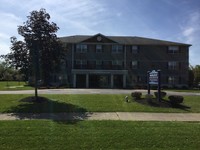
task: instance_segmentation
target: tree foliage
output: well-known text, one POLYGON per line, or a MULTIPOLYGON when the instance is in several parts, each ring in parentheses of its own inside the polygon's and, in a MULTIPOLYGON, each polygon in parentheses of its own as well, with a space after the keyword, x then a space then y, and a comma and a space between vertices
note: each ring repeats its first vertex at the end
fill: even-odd
POLYGON ((194 77, 194 83, 196 87, 199 83, 200 85, 200 65, 196 65, 193 69, 194 77))
POLYGON ((17 70, 10 66, 8 63, 4 62, 0 62, 0 80, 3 81, 10 81, 8 80, 17 81, 22 81, 23 79, 23 74, 22 74, 17 70))
POLYGON ((192 67, 194 66, 190 66, 189 71, 189 82, 191 86, 196 87, 200 85, 200 65, 195 65, 197 66, 192 67))
POLYGON ((47 85, 50 77, 50 74, 56 71, 56 69, 59 69, 59 65, 61 58, 62 46, 60 42, 58 41, 56 33, 58 31, 59 27, 53 22, 49 22, 50 18, 50 16, 46 11, 45 9, 41 9, 38 11, 32 11, 28 17, 27 15, 27 21, 22 24, 24 25, 18 26, 18 32, 23 38, 24 36, 24 41, 19 41, 14 37, 11 38, 11 51, 5 58, 14 66, 19 69, 23 73, 27 75, 32 75, 33 77, 33 64, 35 63, 34 56, 37 52, 37 58, 39 65, 39 71, 40 79, 43 80, 45 85, 47 85))

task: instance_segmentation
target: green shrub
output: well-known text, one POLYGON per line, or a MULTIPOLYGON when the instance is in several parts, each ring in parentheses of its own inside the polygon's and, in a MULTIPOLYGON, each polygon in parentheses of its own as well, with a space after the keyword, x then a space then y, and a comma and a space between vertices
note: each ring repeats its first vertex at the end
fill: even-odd
POLYGON ((132 92, 131 95, 134 99, 141 99, 142 93, 140 92, 132 92))
MULTIPOLYGON (((168 94, 165 92, 161 92, 160 95, 161 95, 161 99, 162 99, 168 94)), ((158 92, 154 92, 155 97, 158 98, 158 92)))
POLYGON ((168 97, 171 103, 174 104, 178 104, 182 103, 184 99, 183 96, 177 95, 171 95, 168 97))

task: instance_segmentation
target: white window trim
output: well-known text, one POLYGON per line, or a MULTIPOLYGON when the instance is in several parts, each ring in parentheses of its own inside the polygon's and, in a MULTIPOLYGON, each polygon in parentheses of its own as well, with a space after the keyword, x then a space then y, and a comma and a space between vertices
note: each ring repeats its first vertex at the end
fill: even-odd
POLYGON ((87 49, 87 44, 77 44, 76 47, 76 52, 79 53, 86 53, 88 48, 87 49))
POLYGON ((131 51, 132 49, 132 54, 137 54, 139 50, 137 45, 132 45, 131 51))
POLYGON ((176 82, 176 77, 172 76, 169 76, 168 79, 168 84, 175 84, 176 82))
POLYGON ((171 70, 176 70, 178 65, 178 62, 174 61, 169 61, 168 64, 168 69, 171 70))
POLYGON ((138 61, 132 61, 131 64, 132 69, 137 69, 138 67, 138 61))
POLYGON ((96 44, 96 53, 102 53, 102 45, 98 44, 97 46, 96 44))
POLYGON ((168 46, 168 53, 173 54, 180 52, 179 51, 179 46, 168 46))
POLYGON ((123 53, 123 45, 112 45, 112 53, 123 53))
POLYGON ((112 61, 112 65, 122 66, 123 65, 123 61, 119 60, 114 60, 116 61, 112 61))

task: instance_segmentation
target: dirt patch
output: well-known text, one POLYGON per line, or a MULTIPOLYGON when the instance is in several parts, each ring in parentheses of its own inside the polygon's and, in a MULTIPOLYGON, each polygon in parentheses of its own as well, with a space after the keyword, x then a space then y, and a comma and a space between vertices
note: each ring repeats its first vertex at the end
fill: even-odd
POLYGON ((29 96, 31 97, 27 97, 20 100, 22 102, 29 102, 33 103, 31 102, 38 103, 44 103, 49 101, 49 99, 47 98, 38 96, 36 100, 35 96, 29 96))

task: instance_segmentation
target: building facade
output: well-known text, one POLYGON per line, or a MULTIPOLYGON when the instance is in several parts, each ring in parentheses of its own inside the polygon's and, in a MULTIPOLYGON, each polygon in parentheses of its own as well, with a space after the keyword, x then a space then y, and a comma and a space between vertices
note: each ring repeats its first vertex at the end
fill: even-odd
POLYGON ((171 87, 188 87, 188 77, 189 55, 189 47, 192 45, 181 43, 171 42, 167 41, 138 37, 116 36, 106 36, 101 34, 97 34, 92 36, 80 36, 78 35, 59 38, 64 46, 66 56, 62 66, 62 73, 57 77, 61 82, 69 85, 69 87, 80 88, 134 88, 145 87, 147 84, 147 71, 156 70, 161 70, 161 82, 162 86, 171 87))

